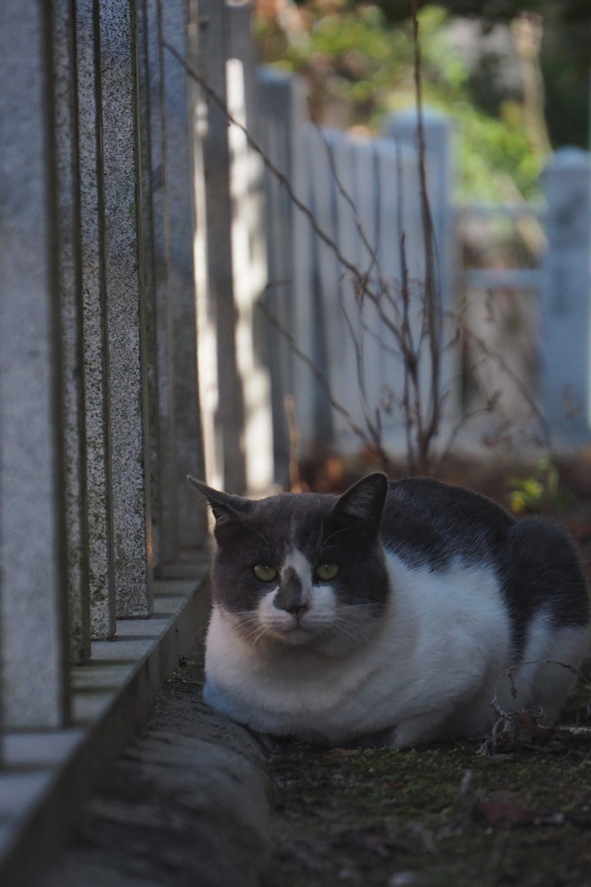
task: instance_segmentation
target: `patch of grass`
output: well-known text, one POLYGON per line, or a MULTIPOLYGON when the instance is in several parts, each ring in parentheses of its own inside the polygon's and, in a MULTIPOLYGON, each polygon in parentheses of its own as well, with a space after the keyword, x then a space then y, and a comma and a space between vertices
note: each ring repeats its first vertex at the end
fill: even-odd
MULTIPOLYGON (((415 749, 393 751, 378 749, 321 751, 302 745, 272 757, 270 766, 278 797, 273 827, 275 849, 264 887, 322 887, 351 884, 366 887, 422 887, 503 887, 516 884, 520 887, 589 887, 591 877, 591 736, 583 732, 572 742, 558 740, 545 748, 518 744, 510 754, 479 754, 483 744, 477 741, 433 744, 415 749)), ((580 717, 589 698, 589 687, 584 685, 568 711, 565 723, 580 717)))

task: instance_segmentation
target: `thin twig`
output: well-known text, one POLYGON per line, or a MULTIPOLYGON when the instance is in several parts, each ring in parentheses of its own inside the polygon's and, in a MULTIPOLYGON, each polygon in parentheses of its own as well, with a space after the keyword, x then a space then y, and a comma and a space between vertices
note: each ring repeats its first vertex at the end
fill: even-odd
POLYGON ((318 223, 314 215, 302 200, 298 197, 284 173, 277 167, 243 124, 234 117, 224 101, 208 83, 206 79, 194 69, 172 45, 163 39, 162 44, 174 57, 190 77, 196 81, 207 96, 224 114, 228 122, 239 129, 245 136, 249 145, 261 158, 264 164, 285 190, 291 201, 308 219, 314 231, 318 236, 334 253, 340 262, 353 276, 358 282, 364 282, 364 277, 356 265, 345 257, 336 243, 324 230, 318 223))
POLYGON ((295 404, 293 395, 289 394, 285 396, 284 405, 288 427, 289 445, 289 470, 290 492, 301 492, 302 488, 299 466, 299 453, 300 435, 295 408, 295 404))
POLYGON ((511 685, 511 694, 514 699, 518 692, 515 684, 515 680, 512 673, 523 666, 542 665, 540 664, 551 665, 557 665, 575 674, 578 678, 583 679, 586 683, 591 684, 591 680, 577 668, 568 663, 554 660, 536 660, 517 663, 506 670, 506 673, 511 685))
POLYGON ((259 300, 256 305, 263 311, 270 322, 287 342, 295 355, 309 368, 317 382, 324 392, 332 408, 345 418, 351 430, 360 438, 364 445, 373 450, 373 443, 366 433, 353 419, 350 413, 334 398, 328 382, 311 357, 301 350, 293 336, 279 321, 263 301, 259 300))
POLYGON ((412 0, 415 98, 417 111, 417 144, 419 163, 420 194, 425 258, 425 279, 426 335, 430 351, 430 368, 429 417, 426 427, 419 434, 419 457, 422 467, 428 467, 429 452, 433 439, 439 431, 441 412, 440 390, 439 392, 441 361, 438 324, 436 319, 438 302, 436 283, 435 254, 436 249, 433 222, 429 202, 426 178, 426 154, 422 107, 422 79, 418 11, 418 0, 412 0))
POLYGON ((381 273, 377 253, 377 248, 371 244, 359 216, 356 204, 345 187, 338 173, 334 156, 334 152, 326 133, 325 129, 317 123, 313 123, 324 144, 329 162, 332 177, 337 187, 338 192, 348 205, 353 213, 354 224, 363 245, 367 251, 371 260, 368 269, 364 272, 363 276, 365 280, 369 280, 371 275, 372 270, 375 266, 381 287, 385 289, 387 285, 384 280, 381 273))
MULTIPOLYGON (((370 411, 364 376, 363 346, 359 336, 369 333, 388 351, 401 359, 404 370, 402 401, 398 400, 404 415, 409 465, 412 471, 429 472, 434 438, 440 433, 442 403, 446 395, 441 389, 441 356, 443 348, 440 338, 444 322, 451 319, 456 331, 450 342, 458 341, 462 335, 476 344, 483 355, 494 360, 518 388, 540 422, 546 445, 550 449, 549 434, 545 420, 525 385, 497 352, 464 325, 456 314, 442 309, 438 290, 437 247, 427 188, 425 140, 421 88, 422 80, 417 0, 412 0, 415 94, 417 110, 417 147, 425 268, 425 280, 416 282, 422 289, 422 311, 417 310, 417 319, 423 315, 417 341, 413 328, 411 282, 406 261, 406 237, 402 227, 402 193, 399 208, 401 283, 394 294, 380 272, 376 248, 372 247, 362 225, 354 202, 340 179, 329 141, 321 131, 328 154, 332 175, 340 195, 352 209, 356 229, 370 257, 370 267, 364 272, 343 254, 338 244, 319 224, 313 212, 294 191, 288 179, 267 155, 245 126, 232 115, 225 102, 210 86, 205 78, 166 41, 161 44, 200 86, 204 93, 223 113, 228 122, 238 128, 245 136, 249 145, 287 194, 293 205, 305 216, 316 235, 331 251, 351 278, 360 319, 360 333, 356 330, 341 297, 341 305, 355 349, 365 428, 359 426, 345 407, 334 398, 327 380, 311 358, 303 352, 290 332, 285 329, 262 300, 258 304, 298 358, 310 369, 333 409, 343 417, 354 434, 387 465, 388 459, 383 447, 380 406, 374 418, 370 411), (367 300, 373 305, 385 332, 391 336, 396 348, 390 347, 372 330, 361 315, 367 300), (419 368, 425 346, 429 349, 430 381, 425 405, 419 368), (375 269, 377 279, 371 280, 371 273, 375 269)), ((490 400, 487 406, 463 418, 453 429, 439 465, 457 438, 459 431, 476 412, 486 412, 492 409, 490 400)))
POLYGON ((525 384, 508 364, 504 358, 481 337, 474 333, 466 326, 462 324, 462 332, 467 338, 472 340, 486 357, 493 359, 510 380, 515 384, 517 388, 539 423, 544 441, 544 446, 547 450, 551 450, 551 433, 547 421, 538 405, 525 384))

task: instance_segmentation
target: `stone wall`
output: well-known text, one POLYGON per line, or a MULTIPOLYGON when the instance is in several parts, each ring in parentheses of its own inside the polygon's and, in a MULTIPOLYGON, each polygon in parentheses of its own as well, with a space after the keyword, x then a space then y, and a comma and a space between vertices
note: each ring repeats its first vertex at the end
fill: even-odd
POLYGON ((147 618, 152 611, 153 579, 195 576, 207 534, 206 516, 185 481, 189 473, 238 491, 269 486, 272 476, 268 382, 254 333, 253 305, 265 283, 260 174, 240 127, 229 129, 225 114, 204 95, 195 75, 206 77, 243 123, 253 112, 249 77, 254 70, 248 9, 211 0, 5 0, 1 8, 0 167, 0 507, 2 698, 6 729, 58 727, 69 722, 68 667, 90 660, 92 641, 113 638, 118 618, 147 618))

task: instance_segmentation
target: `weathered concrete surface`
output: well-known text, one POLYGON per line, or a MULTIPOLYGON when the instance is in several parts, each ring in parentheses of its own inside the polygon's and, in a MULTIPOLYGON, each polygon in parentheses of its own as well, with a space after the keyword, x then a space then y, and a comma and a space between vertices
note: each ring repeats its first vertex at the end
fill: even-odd
POLYGON ((201 666, 195 658, 176 670, 159 695, 149 721, 112 768, 101 792, 94 795, 82 811, 79 826, 70 847, 33 887, 190 887, 250 887, 257 884, 268 853, 268 787, 263 749, 245 729, 216 715, 201 702, 201 666))

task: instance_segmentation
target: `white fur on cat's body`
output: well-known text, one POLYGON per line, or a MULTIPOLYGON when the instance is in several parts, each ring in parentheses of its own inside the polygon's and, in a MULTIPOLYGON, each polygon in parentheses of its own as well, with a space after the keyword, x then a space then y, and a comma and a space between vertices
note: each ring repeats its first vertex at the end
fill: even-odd
POLYGON ((363 611, 354 617, 352 607, 346 632, 338 633, 334 622, 339 606, 329 584, 312 587, 310 567, 302 553, 293 552, 290 561, 303 581, 310 608, 301 620, 273 605, 274 588, 259 603, 257 618, 265 628, 265 636, 243 638, 236 625, 241 619, 215 605, 207 638, 205 698, 214 708, 260 732, 337 744, 392 727, 390 746, 401 747, 436 736, 440 738, 486 732, 496 718, 493 702, 502 710, 519 710, 532 705, 532 698, 552 719, 560 708, 575 677, 566 667, 546 664, 547 659, 578 665, 588 646, 588 631, 575 627, 549 629, 545 615, 539 612, 530 626, 521 666, 512 671, 512 680, 506 673, 511 663, 510 622, 493 569, 456 562, 444 571, 408 567, 398 556, 385 552, 392 590, 383 616, 363 621, 363 611), (349 632, 357 632, 355 645, 349 632))

